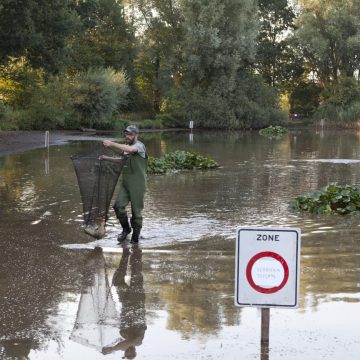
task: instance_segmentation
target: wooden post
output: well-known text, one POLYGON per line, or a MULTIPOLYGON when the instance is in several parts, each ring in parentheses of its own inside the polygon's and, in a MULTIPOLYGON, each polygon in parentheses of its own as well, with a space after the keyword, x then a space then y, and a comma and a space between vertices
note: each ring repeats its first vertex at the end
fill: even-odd
POLYGON ((269 335, 270 315, 270 309, 268 308, 262 308, 261 311, 261 360, 268 360, 269 358, 269 335))

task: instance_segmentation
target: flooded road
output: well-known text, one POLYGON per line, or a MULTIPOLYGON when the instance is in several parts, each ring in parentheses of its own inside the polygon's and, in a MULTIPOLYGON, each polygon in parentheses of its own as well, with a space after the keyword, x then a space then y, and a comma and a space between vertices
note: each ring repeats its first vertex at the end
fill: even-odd
POLYGON ((353 132, 315 132, 296 130, 280 140, 269 140, 253 132, 242 133, 212 132, 145 134, 142 138, 152 156, 176 150, 192 150, 215 159, 222 166, 218 170, 149 176, 144 215, 143 237, 138 248, 118 245, 116 239, 120 228, 111 209, 105 239, 95 240, 84 233, 82 227, 82 207, 76 178, 69 156, 94 146, 95 141, 78 141, 59 146, 0 157, 0 359, 117 359, 121 358, 156 359, 300 359, 354 360, 360 352, 359 324, 360 320, 360 217, 330 217, 293 213, 289 208, 289 201, 298 195, 319 189, 330 182, 342 184, 360 184, 360 134, 353 132), (234 307, 234 262, 236 227, 256 225, 298 227, 302 233, 300 288, 300 305, 298 309, 270 309, 270 352, 261 356, 260 339, 260 316, 257 309, 234 307))

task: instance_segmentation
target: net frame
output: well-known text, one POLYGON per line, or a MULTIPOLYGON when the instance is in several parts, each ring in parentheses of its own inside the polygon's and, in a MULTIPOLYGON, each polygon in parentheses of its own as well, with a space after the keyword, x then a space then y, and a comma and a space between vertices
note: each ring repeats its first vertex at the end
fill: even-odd
MULTIPOLYGON (((121 155, 111 156, 111 160, 107 159, 101 159, 100 156, 106 151, 102 148, 96 150, 91 154, 78 154, 70 157, 72 161, 75 171, 79 187, 83 210, 83 219, 86 228, 89 227, 99 228, 100 224, 104 227, 107 220, 110 205, 117 182, 127 159, 127 155, 121 155)), ((96 237, 100 237, 105 234, 95 233, 88 233, 96 237)))

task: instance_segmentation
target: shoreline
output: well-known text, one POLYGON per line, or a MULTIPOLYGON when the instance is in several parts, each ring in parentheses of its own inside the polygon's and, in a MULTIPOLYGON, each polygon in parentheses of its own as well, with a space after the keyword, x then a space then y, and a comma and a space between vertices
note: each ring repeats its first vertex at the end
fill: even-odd
MULTIPOLYGON (((0 131, 0 157, 13 154, 24 152, 40 148, 45 148, 45 131, 0 131)), ((64 144, 73 140, 93 140, 97 138, 91 135, 92 133, 73 131, 58 131, 54 130, 49 132, 49 142, 50 146, 64 144)))
MULTIPOLYGON (((45 131, 23 131, 17 130, 15 131, 0 131, 0 157, 4 156, 28 151, 41 148, 45 148, 45 131)), ((49 146, 65 144, 70 141, 89 140, 100 140, 105 138, 114 139, 121 131, 104 131, 92 132, 73 130, 54 130, 49 132, 49 146)), ((188 129, 142 129, 142 133, 171 131, 184 131, 188 129)))

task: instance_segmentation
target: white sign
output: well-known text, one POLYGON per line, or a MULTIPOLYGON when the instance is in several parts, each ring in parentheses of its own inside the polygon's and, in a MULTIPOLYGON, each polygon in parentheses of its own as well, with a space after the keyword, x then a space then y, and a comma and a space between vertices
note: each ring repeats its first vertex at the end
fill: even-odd
POLYGON ((235 305, 240 306, 271 307, 277 307, 294 308, 298 307, 299 279, 300 253, 301 236, 300 229, 290 228, 269 228, 243 227, 238 229, 236 245, 235 284, 235 305))

